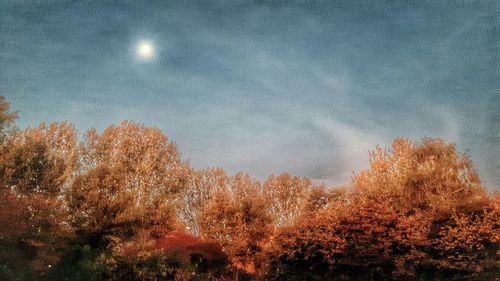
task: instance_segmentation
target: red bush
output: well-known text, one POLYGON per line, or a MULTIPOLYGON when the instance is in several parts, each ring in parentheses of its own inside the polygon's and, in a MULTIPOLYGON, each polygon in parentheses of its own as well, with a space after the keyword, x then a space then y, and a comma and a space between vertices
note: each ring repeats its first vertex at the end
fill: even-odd
POLYGON ((175 232, 156 240, 155 248, 165 253, 176 253, 182 262, 193 264, 202 272, 222 269, 227 265, 228 261, 227 255, 223 252, 220 244, 212 241, 204 241, 197 237, 183 233, 175 232))

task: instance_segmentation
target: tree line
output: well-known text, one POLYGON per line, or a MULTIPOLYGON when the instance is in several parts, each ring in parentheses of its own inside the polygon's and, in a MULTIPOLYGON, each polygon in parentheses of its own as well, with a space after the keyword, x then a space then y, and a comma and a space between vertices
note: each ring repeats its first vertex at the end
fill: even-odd
POLYGON ((376 147, 369 155, 369 168, 354 174, 350 183, 340 188, 314 184, 307 178, 287 174, 271 175, 261 183, 244 172, 229 176, 222 168, 193 169, 181 156, 175 143, 158 129, 127 121, 107 127, 101 134, 92 128, 81 135, 68 121, 21 130, 14 125, 18 114, 9 111, 9 103, 0 96, 0 280, 324 280, 493 280, 498 277, 500 198, 499 194, 488 194, 467 155, 458 153, 455 146, 440 139, 425 138, 417 142, 404 138, 396 138, 389 148, 376 147))

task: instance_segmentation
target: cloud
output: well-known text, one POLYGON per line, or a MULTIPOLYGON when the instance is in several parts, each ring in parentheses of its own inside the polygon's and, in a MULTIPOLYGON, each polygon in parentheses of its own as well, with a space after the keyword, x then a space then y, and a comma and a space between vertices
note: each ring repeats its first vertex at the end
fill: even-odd
POLYGON ((338 183, 343 183, 347 182, 354 171, 358 171, 368 167, 368 152, 372 150, 378 144, 383 144, 388 142, 383 136, 383 131, 378 128, 372 128, 368 130, 355 127, 355 126, 330 118, 322 116, 317 116, 312 119, 312 124, 319 130, 326 133, 332 140, 335 145, 336 157, 336 166, 330 167, 324 172, 326 172, 320 179, 332 180, 338 183))
POLYGON ((232 172, 243 170, 261 179, 272 173, 287 172, 338 183, 348 181, 352 171, 366 167, 369 151, 377 144, 387 147, 396 136, 407 136, 417 140, 423 137, 442 137, 457 144, 459 150, 470 152, 488 186, 499 186, 500 179, 493 168, 496 162, 491 152, 498 147, 498 139, 490 134, 498 114, 494 102, 496 64, 493 58, 497 52, 491 36, 495 27, 488 4, 447 4, 432 2, 363 5, 347 2, 284 3, 257 4, 247 1, 214 4, 181 2, 141 4, 123 1, 116 5, 93 5, 83 2, 52 5, 48 2, 35 8, 12 5, 0 10, 0 65, 0 90, 20 113, 19 126, 33 126, 42 121, 71 120, 82 130, 92 127, 103 128, 122 119, 130 119, 161 128, 178 143, 184 156, 196 167, 220 166, 232 172), (154 63, 137 65, 133 59, 133 46, 144 38, 155 41, 159 54, 154 63))

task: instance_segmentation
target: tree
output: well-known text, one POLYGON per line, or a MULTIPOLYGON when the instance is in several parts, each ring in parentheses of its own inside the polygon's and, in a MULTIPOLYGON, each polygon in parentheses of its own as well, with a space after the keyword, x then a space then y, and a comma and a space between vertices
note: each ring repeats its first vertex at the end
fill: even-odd
POLYGON ((369 197, 384 198, 393 202, 394 207, 410 210, 415 209, 435 209, 447 210, 458 204, 467 204, 477 200, 482 200, 486 195, 478 176, 468 156, 458 154, 454 145, 439 139, 425 139, 420 143, 413 143, 407 139, 398 138, 394 141, 390 150, 378 147, 370 153, 370 168, 358 174, 353 177, 353 188, 358 192, 363 193, 369 197))
POLYGON ((313 280, 335 280, 347 277, 357 280, 365 280, 370 278, 387 279, 393 268, 391 250, 391 231, 396 225, 398 216, 395 212, 379 204, 352 205, 348 203, 339 203, 302 219, 296 225, 283 228, 275 235, 273 246, 270 253, 271 259, 270 279, 280 279, 289 276, 294 280, 308 279, 313 280))
POLYGON ((110 126, 100 135, 94 130, 90 130, 83 145, 83 173, 77 178, 67 194, 67 199, 73 218, 73 224, 77 229, 79 233, 95 244, 114 241, 118 243, 129 238, 142 231, 146 231, 154 236, 160 236, 173 228, 176 222, 174 208, 174 196, 186 186, 190 170, 188 165, 181 161, 177 146, 169 140, 159 129, 146 127, 130 122, 123 122, 118 126, 110 126))
POLYGON ((68 219, 65 204, 61 199, 61 192, 69 183, 77 170, 78 151, 76 145, 76 131, 73 125, 66 123, 56 123, 49 126, 42 124, 36 128, 10 132, 5 137, 0 147, 0 196, 2 201, 0 221, 0 243, 5 250, 0 257, 0 262, 5 264, 4 268, 15 268, 29 263, 39 273, 44 272, 52 265, 57 262, 69 239, 72 235, 71 229, 68 225, 68 219))
POLYGON ((0 96, 0 137, 4 134, 4 130, 10 126, 17 118, 17 113, 15 112, 9 112, 10 106, 10 104, 6 101, 4 96, 0 96))
POLYGON ((230 179, 223 169, 219 168, 201 170, 192 172, 190 178, 189 183, 181 196, 181 200, 179 210, 179 216, 187 225, 191 233, 195 235, 200 235, 200 232, 198 219, 200 211, 211 199, 215 193, 219 192, 228 188, 229 180, 230 179))
POLYGON ((353 177, 353 191, 330 201, 327 208, 304 216, 296 224, 279 230, 275 236, 270 256, 269 278, 274 279, 293 276, 299 279, 335 279, 349 278, 366 280, 381 279, 433 279, 470 278, 474 277, 487 279, 495 269, 494 261, 497 256, 499 245, 498 199, 488 198, 468 157, 457 153, 454 146, 441 140, 424 139, 421 143, 414 144, 405 139, 395 139, 391 151, 378 148, 370 154, 370 169, 353 177))
POLYGON ((304 177, 297 177, 291 176, 287 173, 284 173, 278 176, 272 175, 267 178, 263 185, 264 194, 268 201, 270 212, 273 216, 273 222, 275 226, 279 227, 284 225, 293 223, 296 218, 298 218, 306 202, 308 195, 312 188, 310 180, 304 177))
POLYGON ((228 255, 233 265, 253 274, 261 265, 259 263, 262 251, 271 233, 271 218, 266 209, 266 201, 260 189, 260 184, 244 173, 239 173, 230 179, 229 189, 218 191, 202 210, 199 217, 199 221, 202 237, 219 241, 222 245, 224 250, 228 255))
POLYGON ((62 123, 54 123, 48 126, 43 123, 36 128, 28 129, 8 135, 4 141, 1 148, 2 154, 0 161, 0 174, 3 184, 22 193, 43 192, 56 194, 62 191, 69 183, 79 169, 78 164, 79 153, 77 143, 77 133, 74 125, 64 122, 62 123))
POLYGON ((432 246, 432 251, 429 251, 429 262, 433 267, 438 268, 442 272, 459 276, 471 276, 480 275, 484 273, 493 272, 493 277, 498 270, 498 256, 500 249, 500 201, 493 199, 489 199, 471 206, 458 208, 441 217, 434 220, 430 234, 428 238, 432 246))
POLYGON ((315 213, 323 209, 327 208, 332 204, 336 204, 341 203, 345 201, 347 197, 347 190, 344 188, 334 188, 328 191, 324 185, 319 185, 321 186, 313 187, 307 194, 299 218, 305 216, 315 213))

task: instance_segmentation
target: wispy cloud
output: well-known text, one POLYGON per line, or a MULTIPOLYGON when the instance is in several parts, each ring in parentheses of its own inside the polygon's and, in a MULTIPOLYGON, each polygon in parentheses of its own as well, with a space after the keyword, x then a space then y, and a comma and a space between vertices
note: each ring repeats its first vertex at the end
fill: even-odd
POLYGON ((493 96, 498 90, 494 60, 497 47, 492 39, 495 28, 491 5, 486 1, 477 5, 434 2, 385 4, 318 1, 314 3, 288 3, 258 4, 248 1, 209 4, 181 2, 139 4, 132 1, 123 1, 116 5, 62 2, 57 4, 47 2, 36 7, 4 4, 0 10, 0 93, 7 97, 21 114, 20 126, 32 126, 41 121, 71 120, 83 130, 93 126, 99 129, 126 118, 161 128, 178 143, 184 155, 195 167, 220 166, 231 172, 244 170, 262 179, 271 173, 287 172, 336 183, 347 182, 353 171, 367 166, 368 151, 378 144, 386 146, 398 135, 417 139, 424 137, 442 137, 457 144, 461 151, 469 151, 487 185, 493 188, 500 185, 491 151, 498 150, 498 137, 492 136, 492 120, 498 119, 498 112, 492 104, 500 100, 493 96), (153 41, 158 52, 155 62, 144 64, 135 62, 133 46, 144 38, 153 41))

